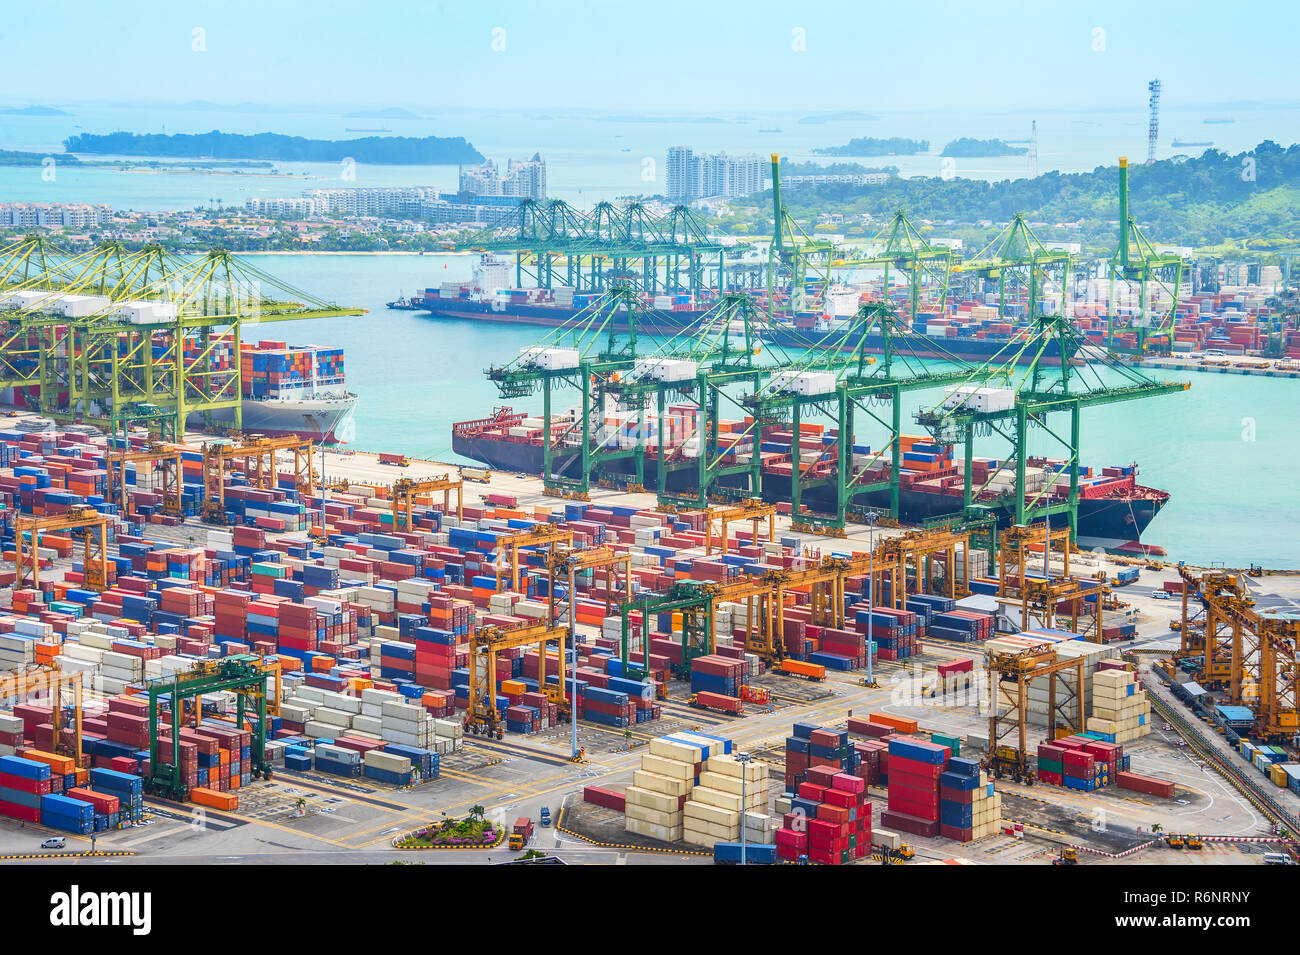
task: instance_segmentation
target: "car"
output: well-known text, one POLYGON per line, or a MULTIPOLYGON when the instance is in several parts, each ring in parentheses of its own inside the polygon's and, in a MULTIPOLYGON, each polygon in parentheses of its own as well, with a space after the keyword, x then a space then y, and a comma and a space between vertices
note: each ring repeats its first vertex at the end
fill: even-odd
POLYGON ((1227 353, 1220 349, 1207 349, 1203 352, 1205 357, 1227 357, 1227 353))
POLYGON ((63 837, 51 837, 43 841, 40 847, 43 849, 62 849, 66 847, 66 839, 63 837))
POLYGON ((1151 598, 1156 599, 1167 600, 1172 599, 1169 592, 1162 590, 1155 590, 1151 592, 1151 598))

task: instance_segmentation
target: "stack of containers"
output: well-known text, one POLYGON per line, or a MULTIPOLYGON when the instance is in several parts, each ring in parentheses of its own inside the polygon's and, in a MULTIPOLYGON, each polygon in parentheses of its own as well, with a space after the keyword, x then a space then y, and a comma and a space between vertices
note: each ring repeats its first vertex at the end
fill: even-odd
POLYGON ((52 791, 51 769, 47 764, 10 755, 0 756, 0 816, 36 823, 41 822, 41 798, 52 791))
POLYGON ((362 754, 356 750, 328 743, 317 743, 314 749, 314 767, 317 771, 347 777, 361 777, 362 754))
POLYGON ((870 637, 876 644, 878 657, 882 660, 897 660, 909 658, 917 652, 917 637, 918 631, 917 616, 914 612, 883 607, 875 607, 869 612, 864 609, 855 610, 855 630, 870 637))
POLYGON ((94 768, 89 771, 90 784, 93 791, 113 796, 119 800, 119 812, 137 819, 143 812, 143 780, 139 775, 110 769, 94 768))
POLYGON ((912 737, 897 737, 889 741, 888 778, 888 808, 881 819, 887 826, 917 835, 933 837, 939 835, 940 805, 939 780, 950 758, 950 748, 912 737))
POLYGON ((94 831, 94 821, 95 807, 90 803, 68 797, 60 794, 51 793, 40 797, 40 824, 49 828, 80 834, 89 834, 94 831))
POLYGON ((791 736, 786 738, 785 790, 793 793, 808 777, 808 773, 814 769, 818 769, 855 774, 858 768, 857 750, 849 744, 847 731, 826 729, 810 723, 794 723, 791 736))
POLYGON ((949 759, 947 768, 940 776, 940 835, 961 842, 970 842, 996 832, 1000 828, 1001 798, 976 761, 954 756, 949 759))
POLYGON ((705 692, 714 693, 738 699, 741 686, 748 682, 748 667, 745 660, 726 657, 716 654, 695 657, 691 662, 691 689, 693 693, 705 692))
POLYGON ((809 861, 817 864, 838 865, 867 857, 872 843, 872 804, 867 798, 866 781, 860 777, 815 766, 808 771, 806 780, 800 784, 780 827, 775 832, 778 859, 794 862, 806 855, 809 861))
POLYGON ((757 761, 741 762, 718 750, 722 748, 715 740, 704 743, 704 767, 683 806, 683 840, 690 844, 710 846, 718 842, 731 842, 739 839, 748 813, 767 816, 769 800, 767 766, 757 761))
POLYGON ((625 799, 625 831, 669 842, 680 842, 684 836, 684 806, 692 791, 702 763, 703 749, 701 745, 670 738, 655 738, 650 741, 648 752, 642 756, 640 769, 634 773, 632 785, 627 788, 625 799))
POLYGON ((1106 741, 1121 744, 1150 734, 1150 705, 1146 691, 1138 682, 1137 674, 1127 669, 1097 669, 1092 680, 1092 715, 1087 722, 1088 730, 1101 735, 1106 741))

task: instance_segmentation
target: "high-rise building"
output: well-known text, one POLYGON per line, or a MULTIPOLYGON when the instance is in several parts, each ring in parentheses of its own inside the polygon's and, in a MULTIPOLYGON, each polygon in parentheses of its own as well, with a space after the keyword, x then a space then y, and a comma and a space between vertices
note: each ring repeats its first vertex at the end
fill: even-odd
POLYGON ((525 198, 541 199, 546 197, 546 165, 538 153, 529 160, 524 161, 508 160, 506 176, 502 180, 500 194, 525 198))
POLYGON ((725 153, 695 155, 688 147, 676 146, 668 149, 666 167, 666 197, 673 201, 687 201, 712 197, 731 198, 744 196, 763 190, 763 162, 757 155, 730 156, 725 153))
POLYGON ((111 218, 111 208, 105 204, 92 205, 80 203, 34 203, 16 202, 0 204, 0 227, 48 227, 81 228, 97 226, 111 218))
POLYGON ((530 160, 509 160, 504 177, 500 173, 497 164, 491 159, 479 166, 460 169, 459 192, 478 196, 510 196, 524 198, 543 199, 546 195, 546 165, 540 154, 535 154, 530 160))

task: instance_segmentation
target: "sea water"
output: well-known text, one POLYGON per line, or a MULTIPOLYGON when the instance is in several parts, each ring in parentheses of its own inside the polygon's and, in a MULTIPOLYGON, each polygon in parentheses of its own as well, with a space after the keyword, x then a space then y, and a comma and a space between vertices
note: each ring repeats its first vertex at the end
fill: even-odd
MULTIPOLYGON (((1256 562, 1271 567, 1300 568, 1300 512, 1292 495, 1300 464, 1300 437, 1294 423, 1294 403, 1300 396, 1300 382, 1281 379, 1144 370, 1152 378, 1191 382, 1191 390, 1147 399, 1088 408, 1082 413, 1081 463, 1093 467, 1139 463, 1141 483, 1170 491, 1172 500, 1145 532, 1144 542, 1166 547, 1172 557, 1195 562, 1222 561, 1232 566, 1256 562)), ((550 331, 532 326, 501 326, 386 309, 385 302, 444 282, 468 279, 475 257, 466 255, 285 255, 247 256, 259 268, 320 298, 370 309, 364 317, 264 324, 244 331, 246 340, 261 338, 344 347, 349 387, 361 396, 356 414, 354 448, 389 451, 451 461, 451 424, 485 416, 504 401, 483 373, 490 365, 506 363, 550 331)), ((915 411, 938 403, 941 390, 906 393, 903 417, 905 432, 924 434, 913 418, 915 411)), ((1042 428, 1030 429, 1030 453, 1065 459, 1066 449, 1042 428)), ((857 442, 880 447, 887 435, 863 414, 857 414, 857 442)), ((975 451, 982 456, 1008 456, 1011 446, 999 437, 979 437, 975 451)), ((553 406, 558 411, 579 403, 577 391, 557 391, 553 406)), ((541 413, 541 396, 508 401, 515 409, 541 413)), ((1068 438, 1069 418, 1064 412, 1048 419, 1051 430, 1068 438)), ((722 416, 741 418, 741 409, 723 404, 722 416)))

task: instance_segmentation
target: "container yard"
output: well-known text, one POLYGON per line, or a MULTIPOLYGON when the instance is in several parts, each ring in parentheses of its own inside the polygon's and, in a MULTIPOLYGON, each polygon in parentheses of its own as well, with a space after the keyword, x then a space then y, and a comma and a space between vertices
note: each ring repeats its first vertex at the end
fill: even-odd
MULTIPOLYGON (((1292 702, 1248 651, 1235 683, 1224 623, 1232 612, 1198 571, 1068 549, 1060 533, 1019 526, 992 535, 852 525, 842 540, 791 528, 790 517, 764 505, 664 512, 653 494, 594 488, 586 503, 547 496, 540 480, 410 459, 398 478, 385 456, 330 450, 309 455, 298 439, 250 439, 228 446, 194 434, 175 446, 79 431, 30 430, 37 420, 19 416, 0 435, 7 567, 0 634, 0 852, 21 857, 111 850, 114 860, 199 862, 210 852, 248 862, 507 861, 514 843, 573 862, 838 865, 944 862, 1052 864, 1068 853, 1082 865, 1251 864, 1287 847, 1300 802, 1292 702), (1195 854, 1171 846, 1169 833, 1198 837, 1195 854), (68 839, 62 852, 38 852, 43 837, 68 839), (308 463, 323 459, 328 486, 308 463)), ((1266 641, 1300 598, 1295 576, 1234 577, 1265 608, 1241 626, 1266 641)))
POLYGON ((1299 8, 1265 0, 1266 17, 1225 17, 1199 0, 1136 17, 1066 5, 805 5, 703 6, 551 3, 543 16, 517 0, 495 5, 377 4, 363 22, 346 5, 206 6, 189 18, 6 11, 6 90, 0 97, 0 719, 0 914, 12 938, 61 953, 72 941, 203 942, 381 947, 431 937, 489 907, 506 942, 518 936, 522 885, 431 881, 429 867, 715 867, 707 919, 677 914, 614 883, 575 892, 579 946, 627 945, 629 911, 649 913, 645 936, 670 946, 842 944, 896 934, 951 948, 980 930, 1039 949, 1112 931, 1183 929, 1243 948, 1254 928, 1285 944, 1289 884, 1265 869, 1300 864, 1300 567, 1285 479, 1300 468, 1287 391, 1300 376, 1300 146, 1288 139, 1299 8), (868 888, 806 884, 757 912, 740 868, 876 867, 906 880, 868 888), (947 877, 969 867, 1018 867, 1035 885, 947 877), (161 93, 122 63, 165 63, 161 93), (281 42, 310 23, 313 43, 281 42))

